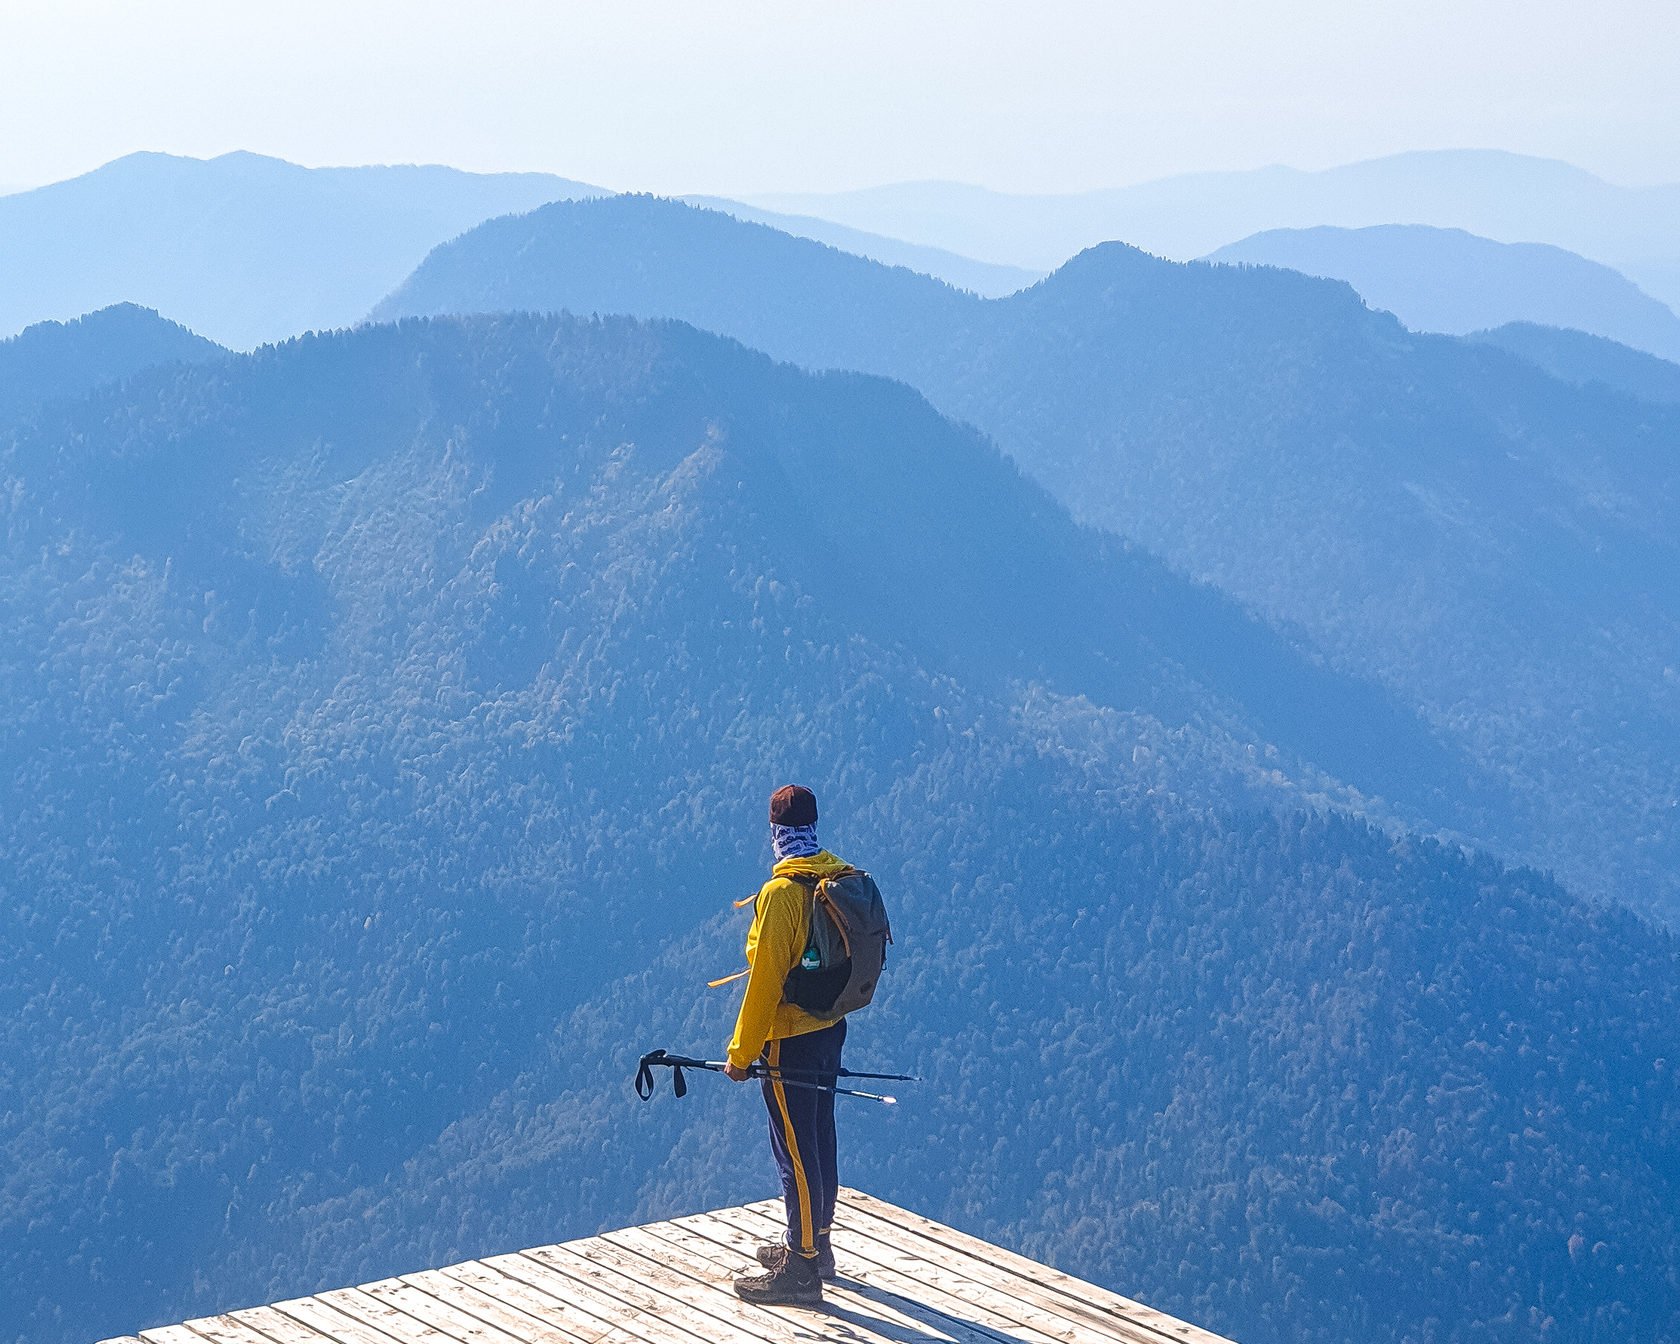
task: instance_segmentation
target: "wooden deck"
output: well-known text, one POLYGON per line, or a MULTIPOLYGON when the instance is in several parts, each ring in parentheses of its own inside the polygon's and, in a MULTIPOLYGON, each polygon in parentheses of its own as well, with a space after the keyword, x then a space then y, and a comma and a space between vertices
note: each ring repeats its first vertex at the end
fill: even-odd
MULTIPOLYGON (((698 1344, 818 1344, 1230 1344, 1212 1333, 859 1192, 843 1189, 833 1237, 840 1281, 826 1285, 823 1308, 766 1308, 743 1303, 731 1290, 731 1278, 751 1268, 753 1247, 781 1232, 780 1203, 771 1201, 672 1220, 143 1331, 138 1344, 698 1344)), ((132 1336, 104 1344, 137 1344, 132 1336)))

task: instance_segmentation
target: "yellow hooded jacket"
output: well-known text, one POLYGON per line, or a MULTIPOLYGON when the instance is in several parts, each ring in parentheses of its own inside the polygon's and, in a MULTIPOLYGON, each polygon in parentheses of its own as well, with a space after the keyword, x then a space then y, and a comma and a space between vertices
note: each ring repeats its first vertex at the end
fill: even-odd
POLYGON ((749 968, 746 989, 727 1056, 730 1063, 743 1069, 757 1060, 768 1041, 806 1034, 832 1025, 834 1019, 820 1019, 782 1000, 784 980, 803 954, 808 936, 809 896, 807 888, 790 879, 792 873, 823 878, 842 871, 849 865, 825 849, 812 857, 783 859, 775 864, 771 877, 756 895, 754 918, 746 940, 746 955, 749 968))

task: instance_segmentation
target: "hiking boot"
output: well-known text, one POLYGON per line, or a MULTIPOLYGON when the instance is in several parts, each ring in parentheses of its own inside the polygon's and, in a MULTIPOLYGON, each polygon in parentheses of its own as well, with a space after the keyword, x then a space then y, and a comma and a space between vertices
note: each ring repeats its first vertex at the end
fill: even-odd
POLYGON ((735 1280, 734 1288, 738 1296, 749 1302, 765 1305, 787 1305, 820 1306, 823 1300, 821 1283, 815 1261, 789 1252, 783 1246, 779 1262, 765 1273, 735 1280))
MULTIPOLYGON (((825 1281, 833 1281, 837 1275, 832 1247, 828 1239, 819 1239, 815 1263, 819 1277, 825 1281)), ((758 1246, 755 1256, 760 1264, 772 1270, 778 1267, 790 1251, 784 1240, 758 1246)))

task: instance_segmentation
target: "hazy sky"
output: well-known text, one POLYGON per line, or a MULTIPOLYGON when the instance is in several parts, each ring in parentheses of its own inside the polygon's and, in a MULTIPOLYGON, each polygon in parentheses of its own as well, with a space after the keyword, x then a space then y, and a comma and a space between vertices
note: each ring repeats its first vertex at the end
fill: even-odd
POLYGON ((1275 0, 1102 3, 1098 0, 918 0, 803 3, 798 0, 603 0, 585 5, 539 0, 372 0, 152 0, 0 0, 0 184, 16 187, 73 175, 138 148, 207 156, 241 147, 309 164, 429 161, 477 169, 542 169, 608 186, 673 192, 840 188, 908 178, 953 178, 1011 190, 1073 190, 1195 170, 1283 162, 1311 168, 1412 148, 1494 147, 1563 158, 1625 183, 1680 179, 1680 5, 1673 0, 1275 0))

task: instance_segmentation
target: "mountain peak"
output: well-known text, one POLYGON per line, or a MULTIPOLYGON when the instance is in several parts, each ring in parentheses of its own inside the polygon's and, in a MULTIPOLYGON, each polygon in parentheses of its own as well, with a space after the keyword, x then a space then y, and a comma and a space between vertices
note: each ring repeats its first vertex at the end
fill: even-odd
POLYGON ((449 313, 503 311, 613 312, 680 320, 727 333, 761 349, 784 352, 795 331, 818 339, 809 361, 819 367, 871 368, 850 357, 849 340, 878 307, 897 312, 913 331, 929 312, 945 312, 982 302, 926 275, 880 263, 728 214, 650 195, 636 194, 554 203, 522 216, 495 219, 434 250, 408 280, 371 311, 373 320, 449 313))
POLYGON ((1086 283, 1097 277, 1131 277, 1147 274, 1158 274, 1178 264, 1131 244, 1119 241, 1104 241, 1083 249, 1045 279, 1052 280, 1060 277, 1086 283))
POLYGON ((32 325, 14 337, 0 341, 0 425, 12 420, 29 408, 52 400, 81 396, 103 384, 116 381, 150 366, 171 363, 199 363, 225 356, 226 350, 146 307, 125 301, 65 322, 50 320, 32 325))

